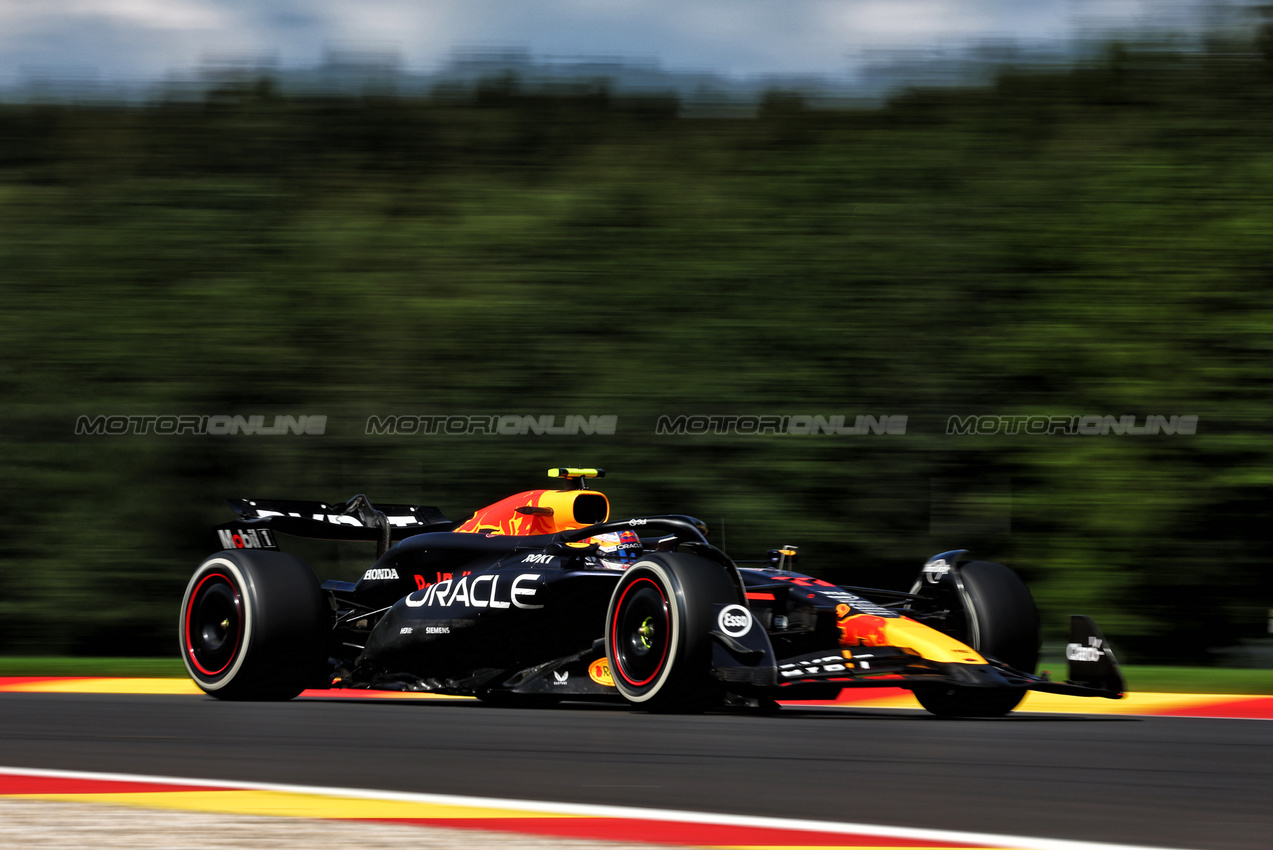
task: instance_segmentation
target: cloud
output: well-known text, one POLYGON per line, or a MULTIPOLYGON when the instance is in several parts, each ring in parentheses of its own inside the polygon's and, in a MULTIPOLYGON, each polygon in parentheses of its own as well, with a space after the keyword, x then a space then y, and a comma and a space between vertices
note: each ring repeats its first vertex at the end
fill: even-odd
MULTIPOLYGON (((1157 17, 1169 0, 912 0, 543 0, 534 4, 520 0, 248 0, 9 0, 0 6, 0 79, 9 81, 58 68, 92 69, 104 80, 152 79, 196 69, 210 57, 269 56, 285 68, 317 64, 329 48, 365 48, 397 54, 408 69, 431 70, 443 64, 457 50, 486 46, 518 47, 538 56, 596 56, 632 60, 655 60, 671 70, 703 70, 735 75, 786 73, 844 75, 871 53, 953 45, 994 38, 1032 42, 1064 42, 1086 25, 1141 25, 1157 17)), ((1181 1, 1183 7, 1204 7, 1204 0, 1181 1)))

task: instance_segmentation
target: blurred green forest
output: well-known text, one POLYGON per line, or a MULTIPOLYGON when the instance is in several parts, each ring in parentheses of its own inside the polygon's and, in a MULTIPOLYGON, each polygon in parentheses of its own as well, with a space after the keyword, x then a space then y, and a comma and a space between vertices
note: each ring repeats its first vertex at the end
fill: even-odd
MULTIPOLYGON (((1031 582, 1054 640, 1071 612, 1092 613, 1128 659, 1206 663, 1210 650, 1264 634, 1273 588, 1268 556, 1273 414, 1273 53, 1227 45, 1199 53, 1112 47, 1101 61, 1052 70, 1004 70, 991 86, 909 91, 876 108, 809 109, 797 93, 771 92, 754 116, 690 114, 671 98, 524 90, 512 76, 430 98, 284 95, 266 78, 142 104, 0 104, 0 451, 0 653, 175 654, 176 611, 189 572, 212 547, 210 525, 231 519, 224 497, 348 498, 436 505, 454 519, 509 493, 546 485, 542 471, 553 464, 602 465, 616 515, 680 512, 703 517, 737 558, 757 557, 774 544, 799 544, 802 569, 846 583, 907 587, 928 555, 957 546, 1016 567, 1031 582), (80 415, 328 415, 323 436, 75 435, 80 415), (399 414, 618 415, 615 435, 367 435, 366 418, 399 414), (684 414, 908 416, 905 435, 656 435, 657 417, 684 414), (947 435, 951 415, 1198 415, 1194 435, 947 435)), ((354 577, 372 558, 371 546, 297 544, 322 577, 354 577)))

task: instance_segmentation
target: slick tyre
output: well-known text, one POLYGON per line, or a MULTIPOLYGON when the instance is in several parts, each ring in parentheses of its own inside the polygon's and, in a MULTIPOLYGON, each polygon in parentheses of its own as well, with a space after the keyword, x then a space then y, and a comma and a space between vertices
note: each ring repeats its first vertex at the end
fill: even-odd
POLYGON ((1012 711, 1024 697, 1025 691, 1017 688, 1009 689, 977 688, 935 685, 925 685, 914 688, 915 697, 926 710, 939 717, 950 718, 985 717, 1001 717, 1012 711))
POLYGON ((1034 673, 1038 663, 1040 643, 1040 623, 1034 599, 1026 584, 1010 569, 1000 564, 984 561, 974 561, 963 566, 959 573, 963 586, 971 646, 982 654, 991 656, 1022 672, 1034 673))
MULTIPOLYGON (((1022 672, 1034 673, 1038 660, 1040 641, 1040 626, 1035 602, 1026 584, 1009 568, 993 562, 975 561, 963 565, 959 572, 965 621, 963 631, 959 638, 983 655, 992 657, 1022 672)), ((1018 706, 1026 691, 1019 688, 982 688, 930 685, 915 688, 914 692, 921 705, 932 713, 943 717, 971 717, 1002 716, 1018 706)))
POLYGON ((746 604, 741 592, 724 565, 693 555, 681 553, 656 553, 644 557, 626 571, 614 591, 607 612, 605 642, 614 683, 621 696, 635 707, 655 712, 699 711, 719 701, 723 694, 709 676, 711 657, 711 630, 716 604, 746 604))
POLYGON ((329 609, 313 572, 305 563, 290 555, 273 551, 228 550, 209 557, 194 573, 186 589, 179 616, 179 643, 186 670, 198 686, 213 697, 229 700, 288 700, 317 683, 324 663, 330 629, 329 609))

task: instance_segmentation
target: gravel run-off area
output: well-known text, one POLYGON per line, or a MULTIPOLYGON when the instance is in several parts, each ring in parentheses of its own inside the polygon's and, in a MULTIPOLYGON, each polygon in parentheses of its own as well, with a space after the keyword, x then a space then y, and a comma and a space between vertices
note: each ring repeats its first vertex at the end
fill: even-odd
POLYGON ((489 847, 498 850, 544 850, 557 847, 578 850, 650 850, 651 845, 569 840, 484 831, 281 817, 275 818, 143 809, 108 805, 5 799, 0 801, 0 847, 45 848, 132 848, 185 850, 194 846, 206 850, 225 848, 305 848, 309 850, 402 850, 407 847, 422 850, 466 850, 489 847))

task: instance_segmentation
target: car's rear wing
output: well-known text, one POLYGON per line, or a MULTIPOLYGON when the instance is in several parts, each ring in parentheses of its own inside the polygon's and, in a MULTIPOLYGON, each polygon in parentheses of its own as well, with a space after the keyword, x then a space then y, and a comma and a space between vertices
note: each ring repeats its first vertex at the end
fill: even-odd
POLYGON ((437 507, 384 504, 374 506, 361 494, 345 503, 330 503, 311 501, 259 499, 228 499, 227 503, 240 519, 217 527, 218 540, 226 548, 276 548, 271 531, 311 539, 379 542, 383 551, 390 543, 421 533, 451 530, 454 526, 437 507))

